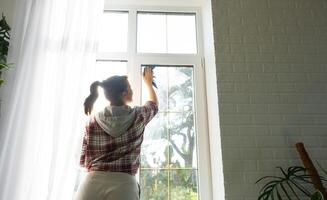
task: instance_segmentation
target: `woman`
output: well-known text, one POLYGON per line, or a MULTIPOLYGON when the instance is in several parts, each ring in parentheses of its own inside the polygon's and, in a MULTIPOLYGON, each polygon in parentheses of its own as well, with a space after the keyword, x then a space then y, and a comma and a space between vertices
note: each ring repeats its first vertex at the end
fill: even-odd
POLYGON ((133 93, 126 76, 113 76, 102 82, 93 82, 90 88, 91 93, 86 99, 84 105, 86 115, 90 114, 94 103, 98 96, 97 89, 99 86, 103 88, 105 93, 106 98, 110 101, 110 105, 106 107, 103 111, 96 113, 86 128, 80 161, 80 165, 88 170, 88 172, 84 181, 80 186, 76 196, 76 200, 139 200, 140 192, 139 186, 135 178, 140 162, 140 153, 144 130, 149 121, 155 116, 158 111, 158 102, 156 94, 152 86, 153 74, 152 70, 147 67, 144 70, 143 79, 148 91, 149 98, 145 105, 132 108, 126 104, 132 101, 133 93))

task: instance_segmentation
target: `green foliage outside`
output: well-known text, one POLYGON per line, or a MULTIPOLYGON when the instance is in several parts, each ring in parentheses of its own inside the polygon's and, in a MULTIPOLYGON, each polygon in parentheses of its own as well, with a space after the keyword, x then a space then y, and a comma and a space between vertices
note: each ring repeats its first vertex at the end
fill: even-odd
POLYGON ((198 200, 198 195, 197 162, 195 154, 196 150, 196 136, 194 124, 193 91, 193 69, 186 67, 159 67, 154 70, 158 87, 157 92, 160 104, 159 113, 147 129, 145 133, 145 140, 152 141, 148 144, 143 144, 142 152, 140 178, 141 190, 141 200, 198 200), (159 146, 164 146, 161 150, 159 146), (156 145, 159 147, 155 150, 156 145))
POLYGON ((141 180, 140 180, 142 191, 142 196, 141 194, 143 200, 165 200, 169 199, 174 200, 198 200, 197 187, 196 170, 175 170, 170 173, 166 170, 155 171, 145 170, 141 170, 141 180))
POLYGON ((8 25, 4 16, 5 15, 2 15, 2 19, 0 20, 0 87, 4 82, 3 78, 2 80, 1 77, 3 70, 4 70, 9 68, 9 64, 7 62, 7 57, 8 53, 10 36, 9 31, 11 30, 9 25, 8 25))

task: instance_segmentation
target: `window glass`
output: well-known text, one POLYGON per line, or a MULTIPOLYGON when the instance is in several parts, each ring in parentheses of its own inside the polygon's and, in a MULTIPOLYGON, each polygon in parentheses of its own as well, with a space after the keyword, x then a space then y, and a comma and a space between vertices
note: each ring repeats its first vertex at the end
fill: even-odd
MULTIPOLYGON (((141 154, 141 164, 138 176, 141 188, 141 200, 157 199, 168 200, 198 200, 198 179, 197 136, 195 118, 193 71, 193 66, 171 66, 165 65, 154 68, 155 80, 158 87, 156 91, 160 103, 159 112, 147 126, 145 131, 141 154)), ((134 60, 135 53, 144 53, 197 54, 196 15, 192 13, 146 12, 142 11, 137 12, 137 34, 130 38, 131 34, 128 34, 129 26, 134 24, 129 23, 129 13, 124 11, 104 11, 99 34, 98 50, 104 60, 98 61, 91 75, 93 81, 97 80, 101 81, 113 75, 124 75, 138 73, 127 67, 127 61, 114 61, 110 59, 127 59, 118 57, 126 54, 109 54, 113 53, 126 53, 130 42, 135 42, 137 46, 136 52, 132 52, 129 62, 134 60)), ((93 112, 97 112, 103 109, 108 103, 101 88, 99 88, 99 97, 95 103, 93 112)), ((141 92, 142 104, 147 100, 147 93, 142 83, 141 88, 134 88, 137 92, 141 92)), ((80 169, 75 186, 75 191, 85 175, 80 169)))
POLYGON ((153 53, 166 53, 167 49, 166 48, 166 29, 167 31, 166 24, 166 16, 161 14, 140 13, 138 14, 137 23, 137 42, 138 52, 153 53))
POLYGON ((195 14, 171 13, 163 13, 143 12, 139 12, 137 20, 138 20, 137 27, 137 51, 141 53, 163 53, 186 54, 197 54, 196 28, 196 21, 195 14))
POLYGON ((99 42, 98 51, 101 52, 127 52, 128 30, 128 12, 122 12, 106 11, 103 13, 99 35, 99 42))
POLYGON ((195 15, 167 15, 167 49, 168 53, 176 53, 195 54, 197 53, 196 38, 196 36, 195 15))
MULTIPOLYGON (((147 126, 144 135, 144 140, 141 153, 140 181, 141 185, 141 199, 145 200, 152 199, 177 200, 182 200, 187 199, 194 200, 198 199, 198 181, 197 174, 198 170, 197 157, 197 139, 194 116, 195 114, 193 102, 194 100, 193 93, 194 89, 193 80, 193 68, 180 66, 162 66, 154 68, 155 81, 158 87, 157 92, 160 107, 159 112, 147 126)), ((143 104, 147 99, 147 94, 146 87, 142 84, 142 94, 143 104)))

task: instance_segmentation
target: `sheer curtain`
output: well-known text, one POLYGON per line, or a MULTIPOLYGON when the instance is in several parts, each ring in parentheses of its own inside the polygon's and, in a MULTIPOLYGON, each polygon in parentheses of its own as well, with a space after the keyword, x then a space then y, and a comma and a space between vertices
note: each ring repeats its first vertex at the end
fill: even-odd
POLYGON ((13 25, 11 47, 9 61, 14 63, 14 68, 7 75, 7 83, 3 88, 2 105, 2 114, 0 120, 0 199, 21 200, 43 200, 48 199, 59 200, 72 199, 73 197, 78 165, 78 156, 84 125, 83 102, 89 91, 90 75, 95 63, 96 31, 99 18, 103 9, 103 0, 16 0, 15 13, 15 19, 13 25))

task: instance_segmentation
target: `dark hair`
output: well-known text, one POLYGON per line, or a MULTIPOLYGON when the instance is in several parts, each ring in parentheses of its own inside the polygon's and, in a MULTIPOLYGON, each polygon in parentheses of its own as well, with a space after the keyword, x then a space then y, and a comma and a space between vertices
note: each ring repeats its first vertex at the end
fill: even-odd
POLYGON ((122 93, 128 90, 128 85, 127 76, 113 76, 101 82, 97 81, 93 82, 90 87, 90 95, 85 99, 84 104, 84 111, 86 115, 90 114, 93 108, 93 106, 95 102, 98 97, 98 86, 101 86, 104 90, 105 95, 106 99, 110 101, 112 105, 114 105, 119 106, 125 104, 122 100, 122 93))

